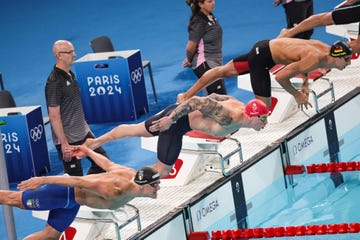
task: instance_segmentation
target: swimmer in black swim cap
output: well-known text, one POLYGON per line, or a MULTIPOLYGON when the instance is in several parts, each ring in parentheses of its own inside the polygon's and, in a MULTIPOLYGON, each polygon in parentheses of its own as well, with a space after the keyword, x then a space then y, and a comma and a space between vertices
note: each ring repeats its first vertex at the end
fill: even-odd
POLYGON ((350 55, 352 55, 352 49, 349 45, 349 44, 340 40, 334 42, 330 49, 330 55, 333 57, 344 57, 350 55))

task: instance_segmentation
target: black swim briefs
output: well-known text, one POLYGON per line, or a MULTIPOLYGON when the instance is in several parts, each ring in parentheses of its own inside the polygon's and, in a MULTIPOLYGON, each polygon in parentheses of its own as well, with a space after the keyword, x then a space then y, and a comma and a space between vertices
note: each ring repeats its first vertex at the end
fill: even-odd
POLYGON ((253 47, 248 54, 242 55, 237 57, 233 59, 234 66, 237 70, 239 72, 237 65, 242 64, 247 60, 248 62, 250 74, 251 83, 254 94, 259 96, 266 97, 271 97, 271 80, 270 76, 269 71, 275 64, 275 63, 272 57, 269 45, 269 40, 264 40, 256 43, 253 47))

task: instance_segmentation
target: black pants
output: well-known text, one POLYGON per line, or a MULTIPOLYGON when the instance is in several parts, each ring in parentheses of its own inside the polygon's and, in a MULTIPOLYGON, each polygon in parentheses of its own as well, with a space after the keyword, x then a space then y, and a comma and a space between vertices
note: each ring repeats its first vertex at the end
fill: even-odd
MULTIPOLYGON (((61 145, 56 145, 56 147, 58 154, 59 158, 62 162, 64 167, 64 173, 66 173, 73 176, 83 176, 83 169, 81 161, 75 157, 74 158, 73 156, 71 160, 67 162, 63 161, 63 156, 61 148, 61 145)), ((86 175, 106 172, 96 164, 91 158, 87 157, 91 163, 91 167, 89 169, 86 175)), ((91 133, 93 132, 89 132, 83 140, 77 142, 71 143, 68 144, 73 145, 80 145, 84 143, 87 138, 95 138, 95 136, 91 133)), ((94 151, 108 157, 105 151, 102 147, 100 147, 94 150, 94 151)))
MULTIPOLYGON (((285 11, 287 24, 287 28, 291 28, 298 24, 305 19, 313 15, 313 0, 308 0, 306 1, 299 2, 293 1, 291 2, 283 5, 285 11)), ((310 39, 313 33, 313 29, 308 31, 300 33, 294 36, 296 38, 306 39, 310 39)))
MULTIPOLYGON (((213 83, 206 87, 206 94, 209 95, 212 93, 221 94, 226 95, 227 93, 223 78, 213 83)), ((194 72, 199 79, 206 71, 207 71, 211 69, 207 63, 206 61, 205 61, 195 69, 194 68, 194 72)))

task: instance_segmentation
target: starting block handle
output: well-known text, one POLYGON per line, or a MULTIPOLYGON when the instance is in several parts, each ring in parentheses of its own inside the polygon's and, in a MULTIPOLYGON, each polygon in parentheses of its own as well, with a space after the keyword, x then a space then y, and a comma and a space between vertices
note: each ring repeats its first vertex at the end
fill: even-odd
POLYGON ((310 91, 313 95, 315 105, 315 109, 317 113, 321 113, 324 110, 332 106, 335 102, 335 96, 334 89, 332 81, 329 80, 331 79, 324 77, 319 78, 326 81, 329 83, 329 87, 323 91, 318 94, 312 89, 310 91), (323 96, 328 93, 329 91, 331 94, 331 102, 327 105, 321 109, 320 108, 318 103, 318 99, 322 97, 323 96))
POLYGON ((122 207, 118 209, 114 210, 95 209, 95 211, 98 211, 104 213, 109 213, 111 217, 92 218, 92 217, 86 218, 88 217, 75 217, 78 219, 88 221, 93 221, 105 223, 109 223, 114 224, 117 237, 117 240, 121 240, 120 230, 129 224, 136 220, 138 229, 138 232, 140 232, 142 228, 141 226, 141 222, 140 218, 139 209, 133 205, 129 204, 125 204, 126 207, 131 208, 134 212, 133 216, 128 217, 126 220, 121 223, 120 224, 121 220, 116 216, 116 213, 121 212, 126 213, 124 214, 128 215, 128 212, 122 207))
POLYGON ((235 149, 222 158, 221 159, 221 163, 223 176, 227 176, 232 173, 239 168, 242 163, 243 163, 243 159, 242 148, 241 144, 237 139, 229 137, 227 139, 235 142, 237 146, 235 149), (236 166, 229 171, 227 172, 225 171, 225 167, 224 163, 225 161, 229 161, 232 156, 236 154, 237 152, 239 155, 239 165, 236 166))
POLYGON ((242 163, 243 163, 243 159, 242 148, 241 144, 237 139, 229 137, 226 137, 227 140, 233 141, 235 142, 237 147, 229 153, 228 154, 224 156, 216 150, 197 150, 183 149, 183 151, 196 153, 199 154, 205 154, 203 155, 210 154, 219 156, 221 163, 222 173, 225 177, 232 173, 239 168, 242 163), (237 152, 239 155, 239 165, 238 165, 230 170, 231 171, 226 172, 225 166, 225 162, 229 161, 230 157, 231 157, 236 154, 237 152))
MULTIPOLYGON (((134 205, 128 204, 126 204, 126 206, 132 208, 134 212, 134 215, 130 217, 127 218, 125 222, 121 224, 117 224, 119 229, 121 229, 127 225, 135 220, 137 221, 138 231, 141 231, 141 224, 139 212, 138 207, 137 209, 134 205)), ((127 212, 122 208, 120 208, 112 212, 113 218, 119 220, 118 222, 122 221, 115 215, 115 213, 120 212, 125 212, 127 215, 127 212)))

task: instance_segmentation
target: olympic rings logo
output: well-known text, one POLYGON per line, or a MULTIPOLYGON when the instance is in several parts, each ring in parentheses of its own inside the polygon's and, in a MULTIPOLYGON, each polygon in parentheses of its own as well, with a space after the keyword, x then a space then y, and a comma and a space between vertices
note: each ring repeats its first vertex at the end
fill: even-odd
POLYGON ((40 123, 39 125, 34 127, 34 128, 30 130, 30 135, 31 139, 35 142, 41 139, 43 132, 43 127, 40 123))
POLYGON ((131 72, 131 79, 134 83, 135 84, 136 84, 141 81, 141 76, 142 78, 143 71, 141 67, 140 67, 136 69, 131 72))

